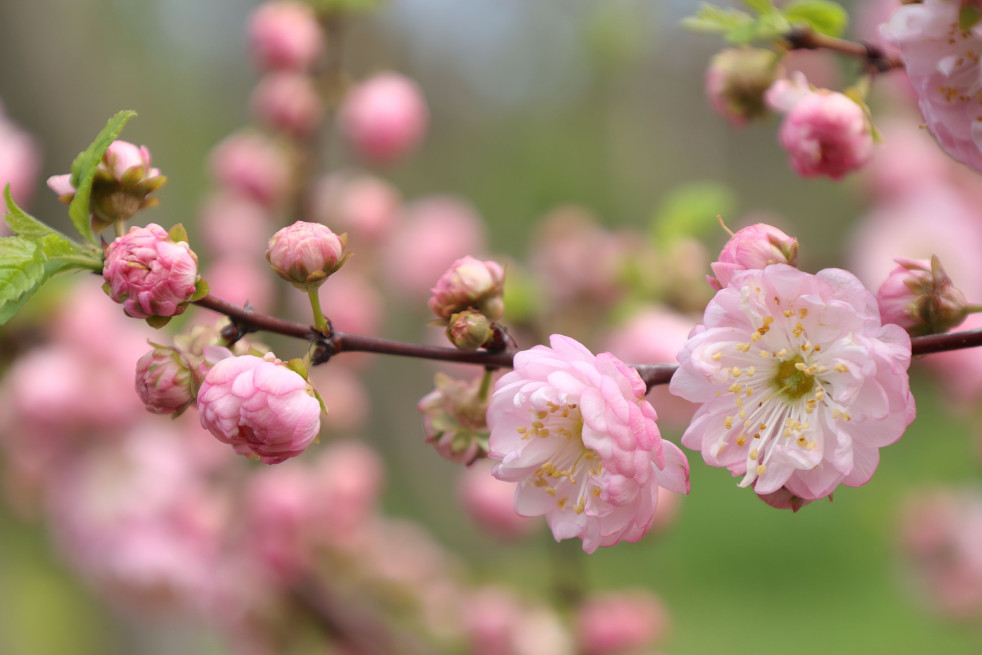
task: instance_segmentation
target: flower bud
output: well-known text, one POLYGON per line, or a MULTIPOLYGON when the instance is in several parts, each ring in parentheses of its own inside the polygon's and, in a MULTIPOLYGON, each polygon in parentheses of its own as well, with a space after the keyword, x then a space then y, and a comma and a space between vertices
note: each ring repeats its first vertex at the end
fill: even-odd
POLYGON ((250 16, 248 28, 249 47, 256 65, 263 70, 289 69, 303 71, 311 68, 323 51, 324 37, 313 8, 306 3, 290 0, 276 0, 260 5, 250 16))
POLYGON ((320 427, 321 405, 311 385, 299 374, 268 352, 263 358, 247 355, 222 359, 211 367, 199 390, 197 401, 201 424, 221 442, 231 444, 237 453, 258 459, 266 464, 275 464, 300 454, 317 438, 320 427))
POLYGON ((791 164, 798 174, 807 177, 824 176, 837 179, 864 166, 873 155, 873 139, 869 119, 863 107, 843 94, 823 89, 815 91, 810 89, 804 76, 798 73, 794 81, 778 80, 765 95, 770 107, 787 113, 779 134, 780 142, 790 156, 791 164))
POLYGON ((476 310, 469 309, 462 312, 457 313, 452 316, 446 330, 447 337, 456 348, 463 351, 474 351, 484 345, 493 335, 491 323, 485 315, 476 310))
MULTIPOLYGON (((97 232, 116 222, 129 220, 141 209, 157 205, 160 199, 148 197, 166 182, 166 177, 161 175, 159 170, 151 166, 151 154, 145 146, 139 146, 117 139, 108 148, 98 164, 92 186, 90 201, 92 227, 97 232)), ((74 198, 76 189, 70 174, 53 176, 47 180, 48 186, 58 194, 59 201, 69 205, 74 198)))
POLYGON ((798 240, 787 235, 777 228, 761 222, 738 230, 725 245, 721 252, 718 260, 710 265, 715 277, 707 276, 707 280, 714 289, 719 290, 729 285, 731 279, 737 272, 750 269, 762 269, 771 264, 786 264, 797 267, 798 240))
POLYGON ((494 261, 480 261, 468 255, 455 261, 441 277, 431 291, 431 297, 428 304, 431 310, 440 318, 449 319, 455 314, 469 308, 476 309, 492 321, 500 319, 504 312, 504 304, 502 299, 504 280, 504 269, 494 261))
POLYGON ((307 136, 313 131, 321 117, 323 107, 319 96, 311 78, 301 73, 286 71, 270 73, 258 83, 250 100, 252 113, 265 125, 298 137, 307 136))
POLYGON ((645 590, 636 590, 629 592, 608 593, 588 598, 578 610, 576 619, 579 644, 583 655, 616 655, 646 652, 656 643, 664 639, 668 630, 668 616, 662 602, 645 590))
POLYGON ((170 414, 179 415, 193 402, 197 385, 190 363, 177 349, 151 344, 154 348, 138 360, 136 371, 136 390, 148 411, 157 414, 170 414))
POLYGON ((278 231, 269 241, 266 257, 270 265, 279 276, 305 292, 316 288, 341 267, 347 258, 344 252, 346 244, 346 235, 339 236, 322 224, 298 221, 293 224, 278 231))
POLYGON ((346 138, 361 158, 372 163, 388 163, 400 158, 416 146, 422 137, 428 123, 428 112, 421 92, 415 82, 401 75, 389 72, 379 74, 353 88, 346 97, 339 111, 340 127, 346 138))
POLYGON ((762 118, 768 114, 768 108, 764 100, 764 94, 773 83, 776 77, 779 58, 775 52, 760 48, 742 47, 724 49, 713 57, 705 77, 705 90, 708 100, 715 111, 735 125, 742 126, 751 120, 762 118))
POLYGON ((481 397, 480 388, 483 375, 470 382, 453 379, 443 374, 437 374, 435 378, 436 389, 421 399, 416 409, 422 413, 427 443, 432 444, 440 455, 451 461, 466 464, 487 453, 489 432, 487 427, 486 416, 488 400, 481 397))
POLYGON ((966 297, 952 282, 942 267, 936 255, 930 260, 894 259, 899 266, 892 271, 877 293, 877 301, 883 322, 901 325, 912 337, 945 332, 961 324, 967 315, 966 297))
POLYGON ((169 234, 158 225, 150 224, 145 227, 134 226, 124 235, 114 240, 107 248, 103 275, 106 282, 103 288, 117 303, 123 304, 125 314, 135 318, 170 317, 182 314, 196 292, 198 259, 185 241, 174 241, 169 234))

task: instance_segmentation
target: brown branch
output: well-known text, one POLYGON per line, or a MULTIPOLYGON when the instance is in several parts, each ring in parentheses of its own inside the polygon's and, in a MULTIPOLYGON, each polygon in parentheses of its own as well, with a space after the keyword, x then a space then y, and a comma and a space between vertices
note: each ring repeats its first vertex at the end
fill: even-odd
POLYGON ((831 37, 814 31, 810 28, 804 27, 795 29, 784 37, 790 49, 806 49, 810 50, 823 49, 832 51, 863 59, 870 72, 882 73, 897 68, 903 68, 903 62, 898 58, 889 56, 878 46, 831 37))

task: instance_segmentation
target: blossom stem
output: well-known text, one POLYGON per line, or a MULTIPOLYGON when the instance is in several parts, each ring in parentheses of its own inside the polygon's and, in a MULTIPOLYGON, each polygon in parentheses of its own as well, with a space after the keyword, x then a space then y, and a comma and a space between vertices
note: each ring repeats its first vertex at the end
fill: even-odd
MULTIPOLYGON (((483 350, 467 352, 451 348, 410 343, 332 330, 326 320, 324 329, 284 320, 235 305, 209 294, 194 303, 230 317, 234 323, 251 331, 264 331, 314 342, 321 347, 322 355, 313 359, 313 365, 322 364, 335 355, 346 352, 365 352, 415 358, 480 365, 490 369, 511 367, 515 351, 511 348, 496 353, 483 350)), ((982 328, 911 338, 913 356, 982 346, 982 328)), ((634 366, 649 390, 653 386, 669 383, 679 364, 635 364, 634 366)))
POLYGON ((319 288, 316 287, 308 290, 308 295, 314 315, 314 327, 320 332, 325 332, 328 326, 326 317, 323 314, 320 303, 319 296, 319 288))
POLYGON ((863 58, 869 71, 880 73, 903 67, 903 62, 898 58, 889 56, 880 48, 873 45, 836 38, 821 34, 809 28, 796 28, 784 37, 790 49, 825 49, 856 57, 863 58))
POLYGON ((969 304, 964 307, 966 314, 978 313, 982 312, 982 304, 969 304))
POLYGON ((486 369, 484 373, 478 393, 478 399, 482 401, 487 400, 490 389, 493 369, 486 369))
POLYGON ((113 222, 114 230, 117 237, 122 237, 125 233, 125 221, 121 219, 117 219, 117 220, 113 222))

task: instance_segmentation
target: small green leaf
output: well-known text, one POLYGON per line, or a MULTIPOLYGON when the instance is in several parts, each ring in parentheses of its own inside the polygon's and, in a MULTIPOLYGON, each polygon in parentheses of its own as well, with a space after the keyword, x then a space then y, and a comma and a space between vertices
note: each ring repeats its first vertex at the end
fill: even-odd
POLYGON ((5 237, 0 240, 0 325, 5 324, 37 290, 47 277, 45 267, 46 255, 35 243, 19 237, 5 237))
POLYGON ((72 268, 101 271, 103 266, 101 253, 94 248, 82 246, 58 231, 51 228, 22 210, 11 197, 8 185, 4 192, 8 212, 4 218, 9 227, 20 237, 26 240, 35 242, 47 258, 46 267, 49 276, 61 270, 72 268))
POLYGON ((972 4, 962 4, 959 11, 959 29, 964 32, 970 31, 982 18, 982 9, 972 4))
POLYGON ((753 24, 755 20, 753 16, 743 11, 732 8, 724 8, 704 3, 694 15, 681 19, 681 25, 686 29, 697 32, 713 34, 727 34, 733 30, 749 24, 753 24))
POLYGON ((209 285, 207 283, 200 275, 196 280, 195 285, 195 293, 190 297, 189 302, 195 302, 207 296, 210 291, 209 285))
POLYGON ((805 24, 809 26, 815 31, 833 37, 838 37, 842 35, 847 27, 849 18, 846 10, 840 5, 832 0, 793 0, 782 8, 783 15, 791 24, 805 24))
POLYGON ((771 0, 744 0, 744 4, 758 12, 760 15, 776 12, 775 8, 771 0))
POLYGON ((72 183, 76 190, 75 196, 69 207, 69 215, 74 226, 81 236, 94 245, 99 245, 90 225, 90 197, 96 170, 101 159, 110 145, 118 136, 125 125, 136 113, 125 109, 112 117, 90 146, 76 157, 71 168, 72 183))
POLYGON ((705 237, 718 227, 717 215, 725 216, 732 213, 736 202, 734 195, 728 187, 719 183, 707 182, 684 186, 677 189, 664 199, 656 211, 651 222, 651 234, 655 244, 661 248, 669 247, 679 239, 687 237, 699 239, 705 237))
POLYGON ((145 319, 147 324, 151 327, 155 329, 159 329, 165 326, 171 321, 173 317, 169 316, 150 316, 145 319))
POLYGON ((181 223, 174 225, 168 233, 169 238, 176 243, 183 242, 187 243, 189 240, 187 231, 181 223))

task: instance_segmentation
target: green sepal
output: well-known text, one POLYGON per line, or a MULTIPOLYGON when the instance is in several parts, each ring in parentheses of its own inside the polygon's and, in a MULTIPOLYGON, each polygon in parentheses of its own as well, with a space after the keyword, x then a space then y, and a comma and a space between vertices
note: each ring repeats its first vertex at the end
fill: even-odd
POLYGON ((172 227, 168 233, 169 238, 176 243, 182 242, 187 243, 189 242, 188 234, 183 224, 179 223, 172 227))
POLYGON ((147 324, 151 327, 155 329, 159 329, 167 325, 173 318, 172 316, 150 316, 145 319, 147 324))
POLYGON ((872 112, 865 100, 869 90, 870 80, 868 76, 864 76, 858 80, 856 84, 844 90, 842 93, 851 100, 861 107, 866 117, 874 143, 881 143, 883 140, 882 136, 874 124, 872 112))
POLYGON ((959 14, 959 21, 958 23, 960 31, 967 32, 973 28, 982 18, 982 10, 972 4, 964 4, 960 7, 959 14))
POLYGON ((210 291, 209 285, 207 283, 202 277, 198 276, 195 282, 195 291, 190 298, 188 302, 195 302, 207 296, 210 291))
POLYGON ((289 360, 285 363, 286 367, 300 375, 306 381, 308 377, 308 371, 305 364, 301 358, 294 358, 289 360))
POLYGON ((99 245, 90 223, 90 200, 93 183, 98 165, 106 151, 122 130, 125 125, 136 113, 126 109, 112 117, 89 147, 77 156, 71 165, 71 181, 75 191, 75 196, 69 205, 69 215, 73 225, 82 237, 94 245, 99 245))
MULTIPOLYGON (((324 415, 328 414, 328 408, 325 402, 317 390, 312 387, 311 388, 313 392, 313 397, 317 400, 321 410, 324 415)), ((319 434, 317 440, 315 440, 319 442, 319 434)))
POLYGON ((793 0, 782 8, 781 12, 788 21, 793 24, 806 24, 816 32, 833 37, 839 37, 844 33, 849 21, 848 12, 840 5, 832 0, 793 0))

